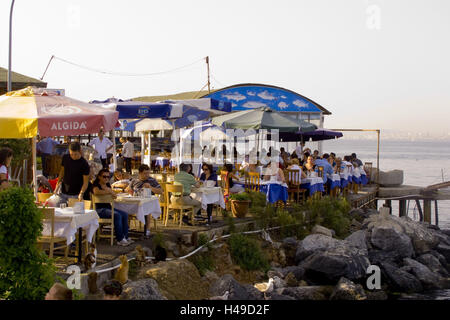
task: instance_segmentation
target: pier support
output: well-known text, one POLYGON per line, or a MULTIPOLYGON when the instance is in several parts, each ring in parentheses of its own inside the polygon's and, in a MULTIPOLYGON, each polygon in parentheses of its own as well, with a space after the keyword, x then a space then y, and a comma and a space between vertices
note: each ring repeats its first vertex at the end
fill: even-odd
POLYGON ((385 200, 385 202, 383 206, 386 207, 388 207, 390 211, 390 214, 392 214, 392 200, 385 200))
POLYGON ((415 201, 416 201, 416 205, 418 209, 419 215, 419 221, 423 221, 423 214, 420 202, 417 198, 415 201))
POLYGON ((424 206, 424 222, 426 222, 431 223, 431 200, 423 200, 424 206))
POLYGON ((400 217, 405 216, 407 215, 406 208, 406 200, 399 200, 399 215, 400 217))
POLYGON ((435 224, 437 227, 439 222, 438 215, 438 202, 439 201, 435 200, 435 224))

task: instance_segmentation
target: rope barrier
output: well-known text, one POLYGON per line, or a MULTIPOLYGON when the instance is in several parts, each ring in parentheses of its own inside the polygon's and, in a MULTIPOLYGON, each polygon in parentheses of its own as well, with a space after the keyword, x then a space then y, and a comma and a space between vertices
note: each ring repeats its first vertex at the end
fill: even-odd
MULTIPOLYGON (((203 248, 208 244, 218 240, 221 239, 227 238, 231 236, 231 234, 227 234, 229 235, 219 236, 221 237, 215 237, 209 241, 205 244, 199 247, 193 251, 186 255, 181 257, 175 258, 169 258, 165 261, 169 261, 185 259, 193 255, 199 251, 203 248)), ((273 230, 282 228, 282 225, 277 227, 273 227, 268 229, 264 229, 253 231, 252 231, 241 232, 237 234, 250 234, 273 230)), ((97 270, 93 270, 90 272, 102 273, 114 270, 120 267, 121 263, 117 265, 106 269, 97 270)), ((291 226, 300 225, 300 223, 296 223, 298 224, 294 224, 283 226, 283 227, 287 227, 291 226)), ((146 257, 146 260, 151 260, 155 259, 155 257, 146 257)), ((134 256, 133 258, 127 259, 128 263, 129 262, 136 259, 134 256)), ((68 274, 72 274, 70 273, 65 273, 68 274)))

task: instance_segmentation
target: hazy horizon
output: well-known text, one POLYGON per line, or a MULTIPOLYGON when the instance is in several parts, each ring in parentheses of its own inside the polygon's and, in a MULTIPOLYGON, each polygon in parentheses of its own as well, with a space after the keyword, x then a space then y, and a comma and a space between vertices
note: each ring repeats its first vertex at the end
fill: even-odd
MULTIPOLYGON (((16 0, 13 15, 13 71, 37 78, 41 77, 52 55, 86 66, 106 71, 129 73, 152 73, 170 70, 193 63, 188 67, 174 72, 143 77, 111 75, 89 71, 54 59, 44 78, 50 88, 64 88, 68 96, 86 101, 114 96, 120 98, 172 94, 187 91, 197 91, 206 85, 207 73, 203 57, 210 56, 212 88, 220 88, 240 83, 259 83, 279 86, 299 93, 317 102, 333 113, 324 120, 326 128, 358 128, 381 129, 384 137, 389 130, 435 137, 448 137, 450 93, 448 89, 450 45, 446 40, 450 26, 449 12, 450 3, 444 0, 427 1, 384 1, 355 0, 341 1, 322 0, 314 1, 220 1, 214 0, 180 1, 140 1, 116 2, 100 0, 96 1, 16 0)), ((0 66, 8 68, 8 38, 10 1, 1 1, 0 6, 2 28, 1 33, 0 66)))

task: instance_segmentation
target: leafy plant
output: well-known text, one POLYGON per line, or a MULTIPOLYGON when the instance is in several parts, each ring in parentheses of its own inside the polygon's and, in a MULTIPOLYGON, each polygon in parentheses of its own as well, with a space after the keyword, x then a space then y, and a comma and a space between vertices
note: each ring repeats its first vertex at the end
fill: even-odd
POLYGON ((206 253, 204 254, 200 254, 196 256, 192 259, 194 264, 198 270, 201 276, 205 276, 204 275, 207 271, 211 271, 214 270, 214 265, 215 267, 214 260, 210 254, 206 253))
POLYGON ((230 249, 231 256, 235 263, 237 263, 242 269, 247 270, 261 270, 265 272, 270 268, 268 261, 261 249, 256 240, 242 234, 232 234, 228 241, 230 249))
POLYGON ((231 215, 228 215, 225 219, 226 223, 228 227, 228 231, 231 235, 232 234, 236 232, 236 228, 235 224, 234 219, 231 215))
POLYGON ((246 201, 250 201, 251 199, 251 198, 248 193, 244 192, 242 193, 231 194, 229 197, 229 200, 246 201))
POLYGON ((203 233, 201 233, 198 237, 198 247, 205 245, 206 248, 210 249, 212 246, 212 245, 209 241, 207 234, 203 233))
POLYGON ((267 205, 266 195, 263 193, 255 191, 250 191, 248 194, 250 198, 251 202, 250 208, 250 212, 252 212, 252 210, 257 210, 260 208, 265 208, 267 205))
POLYGON ((43 229, 41 212, 36 208, 34 196, 31 190, 16 187, 12 187, 0 192, 0 299, 25 300, 30 300, 43 299, 45 295, 53 284, 56 270, 52 260, 47 257, 44 252, 38 250, 36 242, 43 229))
POLYGON ((159 245, 160 247, 165 248, 166 248, 165 241, 165 237, 163 233, 161 232, 157 232, 154 236, 152 240, 153 250, 159 245))
POLYGON ((335 231, 337 237, 342 238, 348 235, 351 222, 351 219, 349 213, 351 207, 345 198, 340 198, 334 199, 329 197, 325 197, 320 200, 308 200, 305 206, 306 217, 305 218, 307 227, 310 231, 315 224, 319 224, 335 231))

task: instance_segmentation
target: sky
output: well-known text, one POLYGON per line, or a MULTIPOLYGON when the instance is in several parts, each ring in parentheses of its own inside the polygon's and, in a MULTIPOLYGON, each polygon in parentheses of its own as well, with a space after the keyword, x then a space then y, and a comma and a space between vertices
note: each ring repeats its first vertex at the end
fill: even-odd
MULTIPOLYGON (((239 0, 165 0, 92 1, 84 0, 15 0, 13 16, 12 70, 36 78, 41 78, 52 55, 84 66, 114 73, 142 74, 157 73, 188 66, 173 72, 147 76, 124 76, 92 72, 54 59, 44 77, 50 88, 64 88, 67 96, 85 101, 114 97, 126 99, 141 96, 172 94, 187 91, 198 91, 207 84, 207 72, 204 57, 209 56, 212 88, 220 88, 241 83, 258 83, 278 86, 294 91, 315 101, 333 113, 324 120, 327 128, 360 128, 420 132, 436 135, 449 135, 448 122, 450 118, 450 44, 448 40, 450 28, 450 2, 445 0, 314 0, 239 0)), ((0 66, 7 68, 10 0, 0 0, 0 66)))

